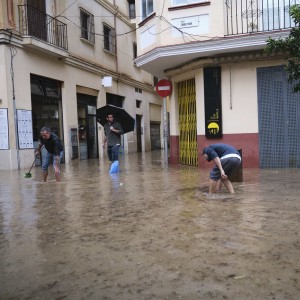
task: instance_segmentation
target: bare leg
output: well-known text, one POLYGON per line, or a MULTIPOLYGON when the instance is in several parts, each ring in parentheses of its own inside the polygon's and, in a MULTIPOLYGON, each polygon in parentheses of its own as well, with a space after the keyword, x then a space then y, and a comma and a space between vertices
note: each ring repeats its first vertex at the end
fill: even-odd
POLYGON ((54 167, 56 181, 59 182, 60 180, 60 173, 58 161, 56 160, 54 167))
POLYGON ((215 193, 216 192, 217 182, 218 181, 215 181, 211 179, 210 178, 209 190, 209 194, 215 193))
POLYGON ((216 190, 216 192, 219 192, 221 189, 221 183, 222 183, 221 179, 217 181, 216 190))
POLYGON ((55 172, 56 181, 59 182, 60 182, 60 172, 55 172))
POLYGON ((225 186, 229 192, 229 193, 233 194, 235 193, 231 182, 230 180, 226 179, 225 180, 223 179, 222 181, 225 186))
POLYGON ((47 181, 48 171, 42 171, 42 177, 44 182, 46 182, 47 181))

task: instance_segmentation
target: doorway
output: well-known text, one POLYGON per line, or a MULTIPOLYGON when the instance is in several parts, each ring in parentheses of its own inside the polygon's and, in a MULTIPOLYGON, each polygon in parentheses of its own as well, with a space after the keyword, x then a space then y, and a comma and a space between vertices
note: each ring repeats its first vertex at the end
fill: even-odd
POLYGON ((260 168, 300 168, 300 136, 299 132, 300 124, 300 110, 299 93, 293 93, 291 84, 288 81, 288 76, 283 66, 277 66, 273 67, 263 67, 257 69, 258 101, 259 135, 260 168))
POLYGON ((196 98, 195 79, 190 79, 178 83, 177 88, 179 108, 179 128, 180 132, 179 139, 179 160, 180 164, 198 166, 198 157, 197 134, 196 104, 196 98))
POLYGON ((137 146, 137 152, 142 152, 142 125, 141 127, 142 120, 142 116, 140 115, 136 115, 136 130, 137 146))
POLYGON ((161 131, 160 127, 161 127, 159 122, 151 122, 150 125, 150 134, 151 146, 151 150, 157 150, 161 149, 161 141, 160 137, 161 135, 161 131))
MULTIPOLYGON (((62 107, 61 86, 61 82, 48 78, 38 76, 31 74, 30 78, 31 92, 32 118, 33 136, 33 140, 34 148, 38 147, 40 136, 40 131, 42 127, 48 127, 52 132, 58 136, 64 146, 63 119, 62 107)), ((36 165, 39 165, 44 158, 46 153, 45 148, 41 153, 41 159, 36 159, 36 165)), ((64 156, 62 161, 64 163, 64 156)))
POLYGON ((98 151, 98 143, 96 113, 96 105, 97 97, 83 94, 77 93, 77 100, 78 122, 79 149, 80 160, 84 160, 89 159, 96 158, 99 156, 98 151))

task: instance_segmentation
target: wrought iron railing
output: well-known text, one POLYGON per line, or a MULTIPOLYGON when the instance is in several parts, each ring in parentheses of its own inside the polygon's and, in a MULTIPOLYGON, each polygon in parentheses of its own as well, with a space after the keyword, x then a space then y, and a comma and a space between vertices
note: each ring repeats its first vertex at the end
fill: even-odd
POLYGON ((230 35, 251 33, 287 29, 296 26, 290 16, 289 12, 291 5, 300 4, 300 0, 225 0, 226 22, 226 35, 230 35))
POLYGON ((18 5, 19 13, 19 20, 20 32, 26 35, 31 36, 63 49, 67 50, 68 46, 67 39, 67 25, 57 19, 52 17, 37 9, 28 5, 18 5))

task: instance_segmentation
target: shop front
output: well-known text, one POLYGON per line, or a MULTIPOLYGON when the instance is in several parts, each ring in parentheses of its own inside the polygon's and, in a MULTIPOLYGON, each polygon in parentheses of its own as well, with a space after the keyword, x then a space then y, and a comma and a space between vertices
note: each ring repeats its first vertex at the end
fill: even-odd
MULTIPOLYGON (((36 149, 39 143, 40 134, 39 134, 42 127, 47 127, 60 138, 64 145, 63 136, 63 118, 62 109, 61 86, 61 82, 51 79, 34 75, 31 75, 31 92, 32 114, 33 138, 33 144, 36 149)), ((42 156, 43 158, 43 151, 42 156)))
POLYGON ((96 158, 99 156, 98 151, 98 142, 97 144, 98 138, 97 132, 96 109, 97 97, 79 93, 77 93, 77 100, 78 122, 78 126, 79 148, 79 154, 80 160, 96 158))

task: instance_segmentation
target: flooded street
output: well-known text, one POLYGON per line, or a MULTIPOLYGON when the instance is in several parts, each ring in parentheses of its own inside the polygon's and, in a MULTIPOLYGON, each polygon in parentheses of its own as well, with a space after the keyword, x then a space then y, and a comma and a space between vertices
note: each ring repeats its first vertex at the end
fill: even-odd
POLYGON ((32 172, 32 178, 23 178, 28 170, 14 171, 0 171, 0 299, 139 299, 293 299, 299 299, 300 289, 300 169, 275 170, 244 169, 242 183, 234 183, 236 194, 232 196, 224 191, 212 198, 207 195, 209 169, 201 170, 192 167, 164 166, 162 151, 143 154, 131 154, 121 157, 119 174, 108 175, 109 165, 106 160, 75 161, 69 165, 62 165, 62 182, 56 184, 52 169, 47 183, 40 182, 41 170, 36 167, 32 172))

